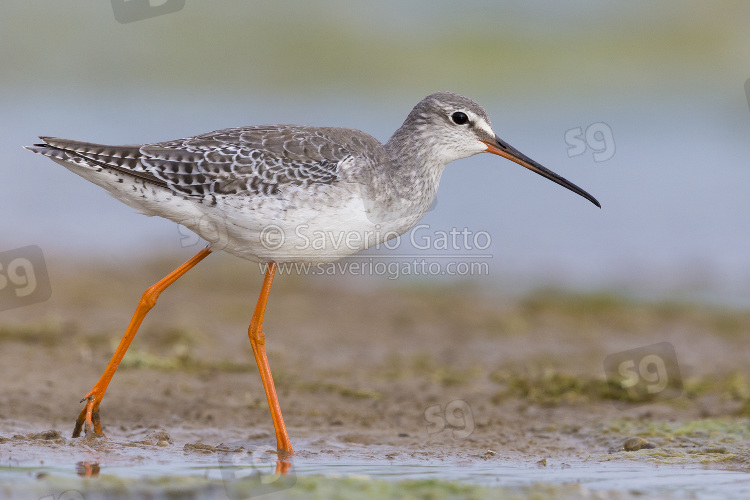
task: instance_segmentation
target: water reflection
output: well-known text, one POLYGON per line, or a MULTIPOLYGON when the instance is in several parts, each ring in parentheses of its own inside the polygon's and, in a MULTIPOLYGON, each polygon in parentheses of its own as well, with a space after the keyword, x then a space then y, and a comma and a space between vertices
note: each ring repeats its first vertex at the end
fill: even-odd
POLYGON ((219 457, 219 467, 227 496, 231 499, 238 498, 245 498, 279 491, 293 487, 296 483, 296 472, 293 466, 293 456, 281 450, 272 450, 265 446, 260 446, 247 441, 229 443, 219 457))
POLYGON ((100 472, 100 467, 99 463, 94 462, 94 463, 86 461, 79 461, 76 465, 76 471, 78 476, 83 477, 97 477, 100 472))

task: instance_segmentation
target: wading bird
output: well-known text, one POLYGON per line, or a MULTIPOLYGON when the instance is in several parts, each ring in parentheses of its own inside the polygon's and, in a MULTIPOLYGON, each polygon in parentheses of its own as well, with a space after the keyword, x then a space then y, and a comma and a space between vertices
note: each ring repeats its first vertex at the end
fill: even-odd
POLYGON ((222 250, 245 259, 266 264, 265 277, 248 332, 273 419, 279 451, 294 454, 284 423, 265 350, 263 318, 277 263, 318 263, 335 261, 409 231, 428 210, 434 200, 442 172, 449 162, 484 152, 505 157, 601 206, 590 194, 516 150, 494 133, 487 112, 471 99, 449 92, 438 92, 420 101, 385 145, 366 133, 351 129, 286 125, 252 126, 220 130, 188 138, 144 145, 110 146, 42 136, 43 143, 26 148, 46 156, 84 178, 100 186, 121 201, 147 215, 163 217, 187 227, 208 241, 210 245, 144 292, 124 336, 102 376, 81 401, 86 403, 77 419, 72 437, 80 436, 81 430, 102 434, 99 407, 109 383, 146 314, 154 306, 160 293, 213 251, 222 250), (310 234, 329 234, 331 241, 326 245, 312 247, 302 228, 310 234), (346 237, 347 244, 335 244, 341 235, 346 237))

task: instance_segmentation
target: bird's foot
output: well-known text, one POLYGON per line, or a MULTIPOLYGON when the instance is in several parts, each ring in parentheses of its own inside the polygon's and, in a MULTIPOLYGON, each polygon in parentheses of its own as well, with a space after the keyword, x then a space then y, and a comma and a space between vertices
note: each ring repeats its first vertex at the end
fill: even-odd
POLYGON ((286 457, 282 458, 281 455, 282 452, 278 452, 280 456, 276 463, 276 467, 275 474, 280 475, 288 475, 292 467, 292 462, 290 457, 286 457))
POLYGON ((102 430, 99 409, 99 405, 103 396, 95 387, 81 401, 81 403, 86 402, 86 404, 77 418, 75 427, 72 436, 74 438, 79 437, 83 428, 86 436, 92 433, 97 437, 104 437, 102 430))

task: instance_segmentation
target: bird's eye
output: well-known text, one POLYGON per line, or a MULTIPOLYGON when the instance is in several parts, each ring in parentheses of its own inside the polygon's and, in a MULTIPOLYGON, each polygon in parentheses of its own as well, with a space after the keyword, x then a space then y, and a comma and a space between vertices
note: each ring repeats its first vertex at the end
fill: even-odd
POLYGON ((461 125, 466 124, 469 120, 468 116, 464 113, 459 111, 460 112, 455 112, 451 115, 452 121, 458 125, 461 125))

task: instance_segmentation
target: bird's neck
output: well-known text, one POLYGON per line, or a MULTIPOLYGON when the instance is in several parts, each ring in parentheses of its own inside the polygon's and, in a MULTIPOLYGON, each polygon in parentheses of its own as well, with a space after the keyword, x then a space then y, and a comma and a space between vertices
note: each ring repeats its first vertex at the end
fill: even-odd
POLYGON ((419 128, 407 122, 398 129, 384 146, 390 158, 392 167, 392 174, 399 178, 412 189, 424 190, 424 195, 429 197, 429 204, 431 204, 437 191, 440 178, 447 163, 438 154, 439 148, 434 142, 433 138, 426 134, 421 134, 419 128))
POLYGON ((443 162, 436 154, 436 149, 429 138, 420 136, 418 129, 410 128, 405 125, 396 131, 384 147, 390 161, 379 176, 377 192, 372 195, 377 198, 382 198, 382 205, 390 207, 390 213, 403 221, 403 230, 410 228, 428 211, 436 196, 441 175, 447 162, 443 162))

